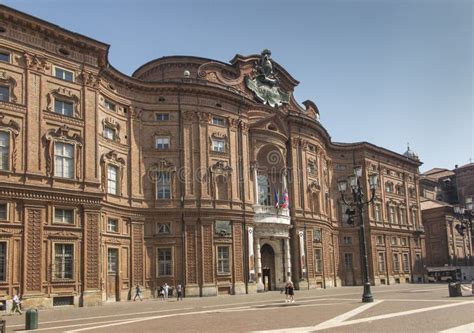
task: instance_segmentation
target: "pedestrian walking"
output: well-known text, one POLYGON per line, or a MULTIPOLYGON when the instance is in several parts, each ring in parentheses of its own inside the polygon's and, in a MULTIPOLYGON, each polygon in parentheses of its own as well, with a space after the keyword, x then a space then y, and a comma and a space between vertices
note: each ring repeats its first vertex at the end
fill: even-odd
POLYGON ((139 285, 137 283, 135 290, 135 295, 133 301, 135 301, 137 297, 141 300, 139 301, 143 301, 143 300, 141 296, 141 290, 139 285))
POLYGON ((21 307, 21 301, 18 295, 16 294, 15 294, 12 299, 12 305, 11 314, 13 314, 16 312, 17 312, 21 315, 22 314, 21 307))
POLYGON ((164 296, 165 294, 163 286, 160 286, 159 292, 159 296, 161 300, 164 300, 164 296))
POLYGON ((289 283, 288 281, 285 285, 284 289, 285 297, 285 303, 288 303, 289 301, 289 296, 288 291, 289 287, 289 283))
POLYGON ((167 299, 168 299, 169 291, 169 286, 165 281, 164 287, 163 285, 164 293, 164 298, 167 299))
POLYGON ((294 297, 294 286, 292 282, 290 282, 292 281, 288 282, 288 301, 289 303, 293 303, 295 302, 294 297))
POLYGON ((181 283, 178 283, 177 288, 176 286, 177 296, 177 301, 181 300, 182 302, 183 298, 183 292, 181 283))

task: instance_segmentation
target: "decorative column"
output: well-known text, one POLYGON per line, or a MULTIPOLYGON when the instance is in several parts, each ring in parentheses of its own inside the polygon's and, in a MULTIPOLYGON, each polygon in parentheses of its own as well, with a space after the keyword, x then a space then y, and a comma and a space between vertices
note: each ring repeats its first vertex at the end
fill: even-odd
POLYGON ((285 260, 286 264, 286 278, 285 276, 286 282, 291 282, 291 263, 290 246, 289 237, 288 237, 284 240, 285 242, 285 256, 286 256, 285 260))
POLYGON ((259 200, 258 183, 258 171, 257 162, 255 161, 251 163, 251 167, 253 168, 254 182, 255 203, 255 205, 257 205, 259 204, 259 200))
POLYGON ((248 227, 248 249, 249 277, 248 276, 249 282, 255 282, 255 270, 254 263, 255 265, 254 246, 254 239, 253 234, 254 232, 253 227, 248 227))
POLYGON ((257 292, 262 292, 264 291, 264 287, 262 273, 261 253, 260 243, 260 239, 258 238, 256 238, 256 242, 257 262, 257 272, 258 276, 257 287, 257 292))

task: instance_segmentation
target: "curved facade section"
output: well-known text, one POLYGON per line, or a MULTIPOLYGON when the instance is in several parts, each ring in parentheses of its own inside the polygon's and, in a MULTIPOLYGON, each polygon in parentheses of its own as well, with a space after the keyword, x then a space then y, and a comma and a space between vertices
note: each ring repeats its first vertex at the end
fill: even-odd
POLYGON ((273 61, 269 50, 247 57, 238 55, 228 63, 201 58, 180 56, 160 58, 142 66, 129 78, 106 63, 107 45, 83 37, 5 7, 0 7, 6 31, 0 36, 0 51, 8 56, 8 61, 0 62, 0 84, 6 96, 0 103, 0 135, 3 143, 0 179, 0 228, 5 231, 0 237, 0 255, 6 258, 0 268, 0 288, 6 301, 15 293, 21 293, 26 303, 47 307, 65 303, 85 306, 128 299, 133 286, 139 283, 151 298, 163 282, 171 285, 184 284, 185 296, 208 296, 223 293, 237 294, 280 289, 289 279, 299 288, 322 288, 362 284, 358 229, 343 219, 345 210, 336 187, 337 180, 350 174, 354 164, 362 165, 364 182, 372 171, 380 174, 376 203, 369 207, 365 221, 367 225, 371 280, 375 285, 422 281, 424 237, 420 221, 418 187, 418 161, 367 143, 335 144, 319 121, 319 111, 313 102, 305 101, 301 107, 291 95, 298 83, 283 67, 273 61), (56 44, 18 33, 20 27, 41 37, 46 31, 56 44), (16 258, 22 258, 22 271, 16 258), (36 262, 27 258, 43 258, 36 262))

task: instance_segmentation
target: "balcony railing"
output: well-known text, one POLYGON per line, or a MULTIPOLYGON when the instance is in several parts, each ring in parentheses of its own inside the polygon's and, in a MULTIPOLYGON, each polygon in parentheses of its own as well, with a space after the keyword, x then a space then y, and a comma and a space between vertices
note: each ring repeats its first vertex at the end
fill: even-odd
POLYGON ((278 208, 271 206, 254 205, 253 208, 255 214, 254 217, 254 223, 273 223, 286 224, 290 224, 290 217, 288 208, 278 208))

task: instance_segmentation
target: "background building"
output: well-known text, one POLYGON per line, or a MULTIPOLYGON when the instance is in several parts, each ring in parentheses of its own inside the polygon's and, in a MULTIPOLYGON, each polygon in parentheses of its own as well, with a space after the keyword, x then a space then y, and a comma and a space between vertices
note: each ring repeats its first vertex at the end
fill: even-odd
MULTIPOLYGON (((422 190, 421 202, 423 221, 426 234, 426 264, 429 268, 446 266, 455 267, 474 265, 472 248, 473 242, 472 228, 468 225, 464 225, 466 228, 460 232, 460 228, 466 220, 455 214, 454 207, 459 206, 465 206, 466 200, 474 198, 474 162, 460 167, 456 166, 454 170, 435 168, 426 172, 421 175, 420 186, 422 190)), ((463 267, 463 275, 468 279, 474 279, 474 269, 463 267)))
POLYGON ((228 63, 196 57, 177 56, 160 58, 143 65, 130 77, 119 72, 107 62, 108 45, 0 5, 0 149, 0 299, 9 300, 14 293, 23 294, 24 304, 40 307, 68 304, 86 306, 128 299, 135 284, 142 285, 150 296, 163 283, 184 285, 186 296, 205 296, 226 293, 236 294, 281 288, 287 280, 292 280, 299 289, 362 284, 358 229, 343 219, 345 209, 337 189, 337 180, 350 174, 354 165, 362 165, 365 184, 369 174, 376 172, 380 175, 376 201, 368 211, 366 223, 371 279, 376 285, 422 281, 424 242, 418 187, 418 158, 409 151, 401 155, 366 142, 350 144, 333 142, 319 120, 319 110, 311 100, 298 104, 291 94, 299 82, 272 59, 268 49, 258 55, 236 56, 228 63))

